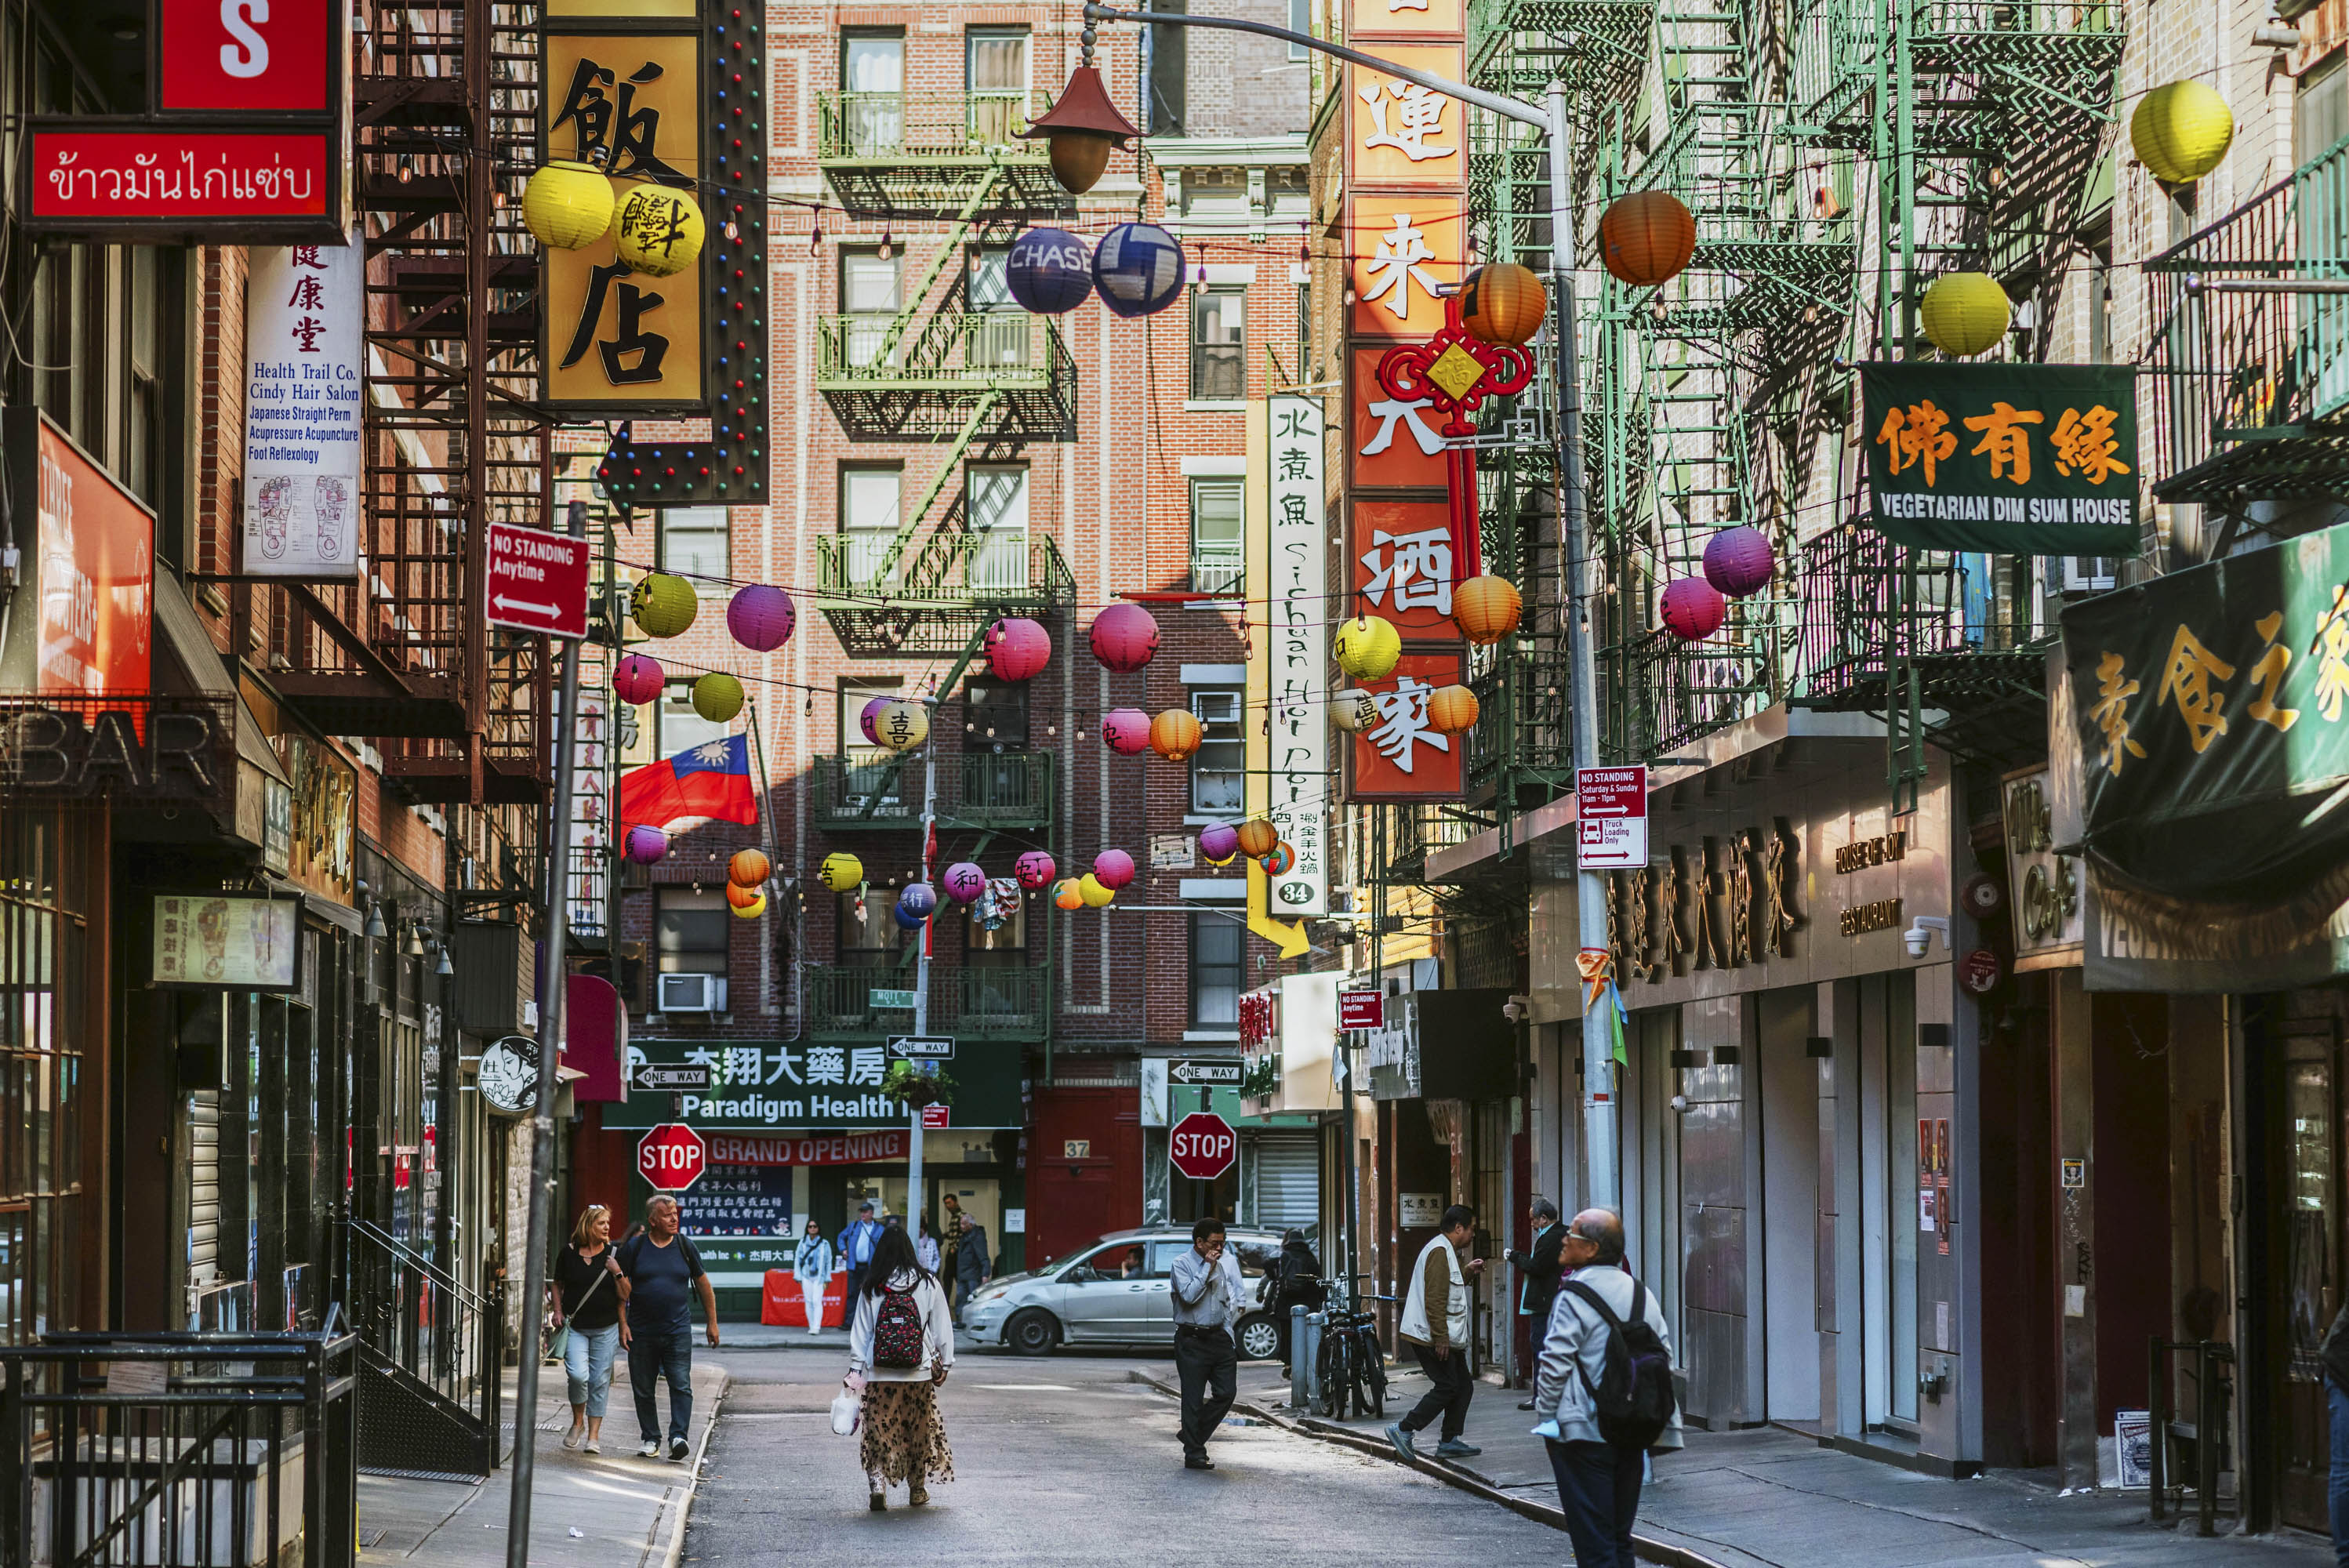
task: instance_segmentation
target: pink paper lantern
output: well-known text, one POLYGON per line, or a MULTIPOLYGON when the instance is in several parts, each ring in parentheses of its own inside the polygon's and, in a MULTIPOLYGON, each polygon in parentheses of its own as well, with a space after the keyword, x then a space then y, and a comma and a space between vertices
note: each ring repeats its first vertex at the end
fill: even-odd
POLYGON ((1106 606, 1093 620, 1090 634, 1091 647, 1100 663, 1114 673, 1133 673, 1148 664, 1158 647, 1159 631, 1154 619, 1145 608, 1129 602, 1106 606))
POLYGON ((726 617, 729 633, 742 645, 757 652, 772 651, 789 639, 795 629, 796 614, 792 600, 784 590, 771 585, 751 584, 739 590, 729 603, 726 617))
POLYGON ((1746 524, 1717 530, 1708 540, 1702 554, 1703 575, 1708 583, 1728 597, 1744 597, 1758 591, 1770 582, 1774 572, 1774 556, 1768 539, 1761 531, 1746 524))
POLYGON ((977 899, 986 889, 988 879, 983 869, 973 861, 956 862, 948 867, 943 877, 943 887, 947 895, 956 903, 967 904, 977 899))
POLYGON ((1102 739, 1119 755, 1137 755, 1148 747, 1151 717, 1142 710, 1131 708, 1112 709, 1104 716, 1102 727, 1102 739))
POLYGON ((1050 636, 1040 623, 1024 617, 1008 617, 994 621, 985 635, 985 651, 994 677, 1009 681, 1025 681, 1044 671, 1050 655, 1050 636))
POLYGON ((1725 616, 1725 601, 1721 592, 1701 578, 1685 578, 1673 581, 1664 590, 1661 601, 1661 617, 1668 629, 1684 641, 1696 642, 1708 637, 1720 628, 1725 616))
POLYGON ((877 746, 881 744, 876 727, 876 721, 881 710, 893 699, 886 696, 877 696, 868 700, 862 709, 860 715, 860 727, 868 743, 877 746))
POLYGON ((1199 847, 1204 856, 1212 862, 1221 862, 1228 860, 1238 851, 1238 834, 1236 827, 1228 823, 1216 823, 1203 829, 1198 837, 1199 847))
POLYGON ((1057 874, 1057 866, 1054 859, 1048 851, 1031 851, 1021 854, 1015 863, 1015 872, 1020 886, 1030 891, 1037 891, 1050 885, 1057 874))
POLYGON ((649 865, 664 859, 668 848, 667 835, 658 830, 643 826, 636 826, 629 829, 625 842, 625 851, 628 861, 639 864, 649 865))
POLYGON ((657 660, 648 655, 630 654, 620 659, 615 670, 614 680, 615 692, 622 700, 634 706, 654 701, 659 695, 665 683, 665 672, 657 660))
POLYGON ((1101 883, 1113 891, 1123 889, 1133 881, 1136 868, 1131 855, 1120 849, 1108 849, 1097 855, 1092 867, 1092 874, 1101 883))

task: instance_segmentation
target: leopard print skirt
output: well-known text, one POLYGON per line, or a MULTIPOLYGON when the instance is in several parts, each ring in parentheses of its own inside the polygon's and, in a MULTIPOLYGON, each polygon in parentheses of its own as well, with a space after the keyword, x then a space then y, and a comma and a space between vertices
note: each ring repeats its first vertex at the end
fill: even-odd
POLYGON ((955 1480, 952 1455, 935 1397, 936 1385, 927 1379, 909 1382, 869 1381, 864 1392, 860 1454, 862 1466, 869 1475, 877 1472, 888 1482, 955 1480))

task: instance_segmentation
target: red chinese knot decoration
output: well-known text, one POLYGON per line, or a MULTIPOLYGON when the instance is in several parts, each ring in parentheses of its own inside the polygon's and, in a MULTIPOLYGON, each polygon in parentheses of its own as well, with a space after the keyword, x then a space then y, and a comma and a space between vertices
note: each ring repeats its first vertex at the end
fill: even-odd
POLYGON ((1272 1042, 1276 1028, 1275 996, 1268 991, 1247 994, 1241 996, 1238 1003, 1238 1024, 1241 1045, 1247 1049, 1259 1048, 1272 1042))
MULTIPOLYGON (((1400 346, 1387 352, 1377 366, 1378 381, 1389 397, 1408 403, 1424 402, 1445 419, 1440 433, 1455 440, 1475 434, 1474 417, 1489 397, 1517 394, 1532 385, 1535 366, 1531 355, 1524 348, 1478 340, 1464 325, 1460 296, 1447 298, 1445 325, 1424 343, 1400 346)), ((1454 443, 1446 451, 1454 572, 1475 576, 1482 572, 1473 451, 1454 443)))

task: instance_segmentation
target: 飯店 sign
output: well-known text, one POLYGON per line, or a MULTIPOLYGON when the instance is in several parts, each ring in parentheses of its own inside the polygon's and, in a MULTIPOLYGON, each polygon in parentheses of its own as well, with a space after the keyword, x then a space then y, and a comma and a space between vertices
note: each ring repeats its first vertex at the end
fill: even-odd
POLYGON ((1621 767, 1577 769, 1577 825, 1579 869, 1587 871, 1640 869, 1648 864, 1648 776, 1644 763, 1621 767))
POLYGON ((246 420, 243 475, 243 570, 251 575, 290 579, 350 579, 357 573, 361 527, 364 251, 359 244, 260 247, 251 252, 246 305, 246 420))

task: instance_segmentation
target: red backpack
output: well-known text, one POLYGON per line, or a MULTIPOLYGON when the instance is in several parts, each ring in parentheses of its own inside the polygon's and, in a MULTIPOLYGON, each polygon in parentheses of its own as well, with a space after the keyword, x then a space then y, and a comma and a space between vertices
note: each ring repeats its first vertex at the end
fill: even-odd
POLYGON ((926 1339, 922 1311, 915 1292, 884 1286, 875 1318, 874 1336, 874 1362, 876 1367, 907 1370, 923 1365, 926 1339))

